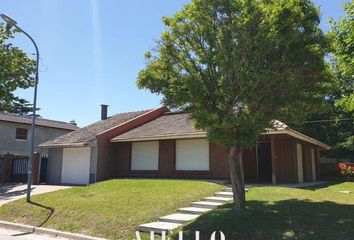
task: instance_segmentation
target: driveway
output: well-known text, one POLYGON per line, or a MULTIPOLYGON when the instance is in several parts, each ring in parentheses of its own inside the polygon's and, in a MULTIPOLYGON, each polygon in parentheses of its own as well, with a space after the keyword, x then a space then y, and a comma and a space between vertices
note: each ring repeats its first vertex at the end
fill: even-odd
MULTIPOLYGON (((25 184, 10 183, 8 184, 0 184, 0 206, 9 202, 17 200, 25 197, 26 193, 27 185, 25 184)), ((71 188, 71 186, 67 186, 47 185, 32 185, 31 195, 35 195, 43 193, 46 193, 63 189, 71 188)))
POLYGON ((49 236, 43 235, 39 235, 29 232, 30 233, 25 233, 18 231, 8 229, 0 228, 0 239, 3 240, 64 240, 64 238, 54 238, 49 236))

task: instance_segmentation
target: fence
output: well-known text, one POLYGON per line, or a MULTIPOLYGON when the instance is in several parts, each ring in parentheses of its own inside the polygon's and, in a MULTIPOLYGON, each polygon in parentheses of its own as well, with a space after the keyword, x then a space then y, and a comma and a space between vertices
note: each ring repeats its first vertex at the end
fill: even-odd
POLYGON ((29 159, 27 158, 17 158, 13 160, 12 179, 13 182, 25 182, 27 181, 28 163, 29 159))
MULTIPOLYGON (((29 161, 28 157, 22 156, 15 156, 11 154, 5 154, 2 158, 2 160, 0 157, 0 181, 3 182, 27 182, 28 165, 28 161, 29 161)), ((33 164, 32 163, 33 184, 37 184, 39 180, 39 174, 40 154, 38 153, 34 153, 33 164)))

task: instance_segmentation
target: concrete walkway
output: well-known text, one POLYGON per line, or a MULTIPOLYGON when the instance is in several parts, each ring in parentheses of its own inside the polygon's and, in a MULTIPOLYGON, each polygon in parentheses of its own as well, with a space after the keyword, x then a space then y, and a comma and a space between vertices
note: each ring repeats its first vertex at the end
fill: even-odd
MULTIPOLYGON (((140 225, 138 229, 139 231, 148 232, 155 231, 153 232, 159 233, 166 232, 166 234, 175 229, 197 218, 201 215, 218 207, 233 200, 233 194, 231 188, 226 188, 224 191, 215 193, 214 196, 207 197, 202 201, 196 202, 192 202, 190 207, 183 208, 177 209, 178 213, 173 214, 165 216, 159 218, 159 221, 144 224, 140 225)), ((248 191, 248 188, 245 188, 246 192, 248 191)))
MULTIPOLYGON (((25 197, 26 193, 27 185, 25 184, 10 183, 8 184, 1 184, 0 187, 0 206, 1 206, 9 202, 17 200, 25 197)), ((32 185, 32 189, 31 194, 34 195, 56 191, 58 190, 70 188, 72 186, 67 186, 45 185, 32 185)))

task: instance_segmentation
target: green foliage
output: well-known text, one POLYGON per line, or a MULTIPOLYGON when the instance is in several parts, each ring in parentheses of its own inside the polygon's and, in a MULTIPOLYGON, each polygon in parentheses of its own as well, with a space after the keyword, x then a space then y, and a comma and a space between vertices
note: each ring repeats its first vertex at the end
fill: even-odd
POLYGON ((11 104, 15 97, 13 93, 16 89, 21 88, 25 89, 32 86, 34 82, 33 74, 35 71, 35 62, 31 59, 20 49, 14 46, 10 43, 7 43, 9 39, 13 38, 14 32, 7 29, 0 22, 0 110, 8 110, 11 108, 11 104))
POLYGON ((335 71, 339 80, 341 84, 342 94, 342 98, 338 99, 337 105, 341 107, 346 111, 354 113, 354 0, 344 5, 346 16, 342 18, 337 22, 332 21, 332 28, 334 39, 334 63, 335 71))
POLYGON ((146 88, 153 92, 164 96, 163 102, 170 107, 187 110, 195 121, 197 127, 207 131, 209 140, 224 145, 237 145, 243 147, 254 145, 259 134, 265 131, 275 118, 300 120, 322 100, 324 82, 328 79, 326 66, 324 62, 327 46, 327 40, 319 27, 319 11, 310 0, 293 0, 289 1, 269 0, 194 0, 173 16, 162 19, 166 28, 157 44, 155 53, 147 53, 147 66, 139 74, 137 83, 139 88, 146 88))
MULTIPOLYGON (((12 101, 11 105, 8 109, 7 112, 17 114, 23 116, 32 116, 33 114, 33 104, 26 100, 21 98, 15 97, 14 98, 12 101)), ((42 117, 38 114, 36 114, 36 117, 42 117)), ((36 108, 36 111, 39 111, 40 109, 41 108, 36 108)))

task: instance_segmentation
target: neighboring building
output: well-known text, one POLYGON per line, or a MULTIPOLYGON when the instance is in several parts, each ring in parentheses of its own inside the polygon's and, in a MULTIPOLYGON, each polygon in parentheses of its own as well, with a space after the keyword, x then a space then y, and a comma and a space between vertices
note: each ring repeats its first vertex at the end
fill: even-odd
MULTIPOLYGON (((103 119, 98 122, 42 144, 41 147, 49 148, 49 154, 47 178, 48 183, 59 184, 86 184, 111 178, 122 177, 151 177, 170 178, 229 179, 229 170, 225 148, 207 141, 205 132, 196 130, 192 121, 186 113, 171 113, 166 107, 150 110, 117 114, 107 119, 107 110, 105 105, 102 112, 103 119)), ((274 127, 260 137, 257 147, 243 152, 246 182, 271 182, 275 183, 288 182, 314 181, 318 178, 319 151, 329 149, 329 146, 316 140, 291 129, 285 124, 274 120, 274 127)))
MULTIPOLYGON (((15 154, 28 155, 30 150, 31 136, 31 130, 32 118, 30 117, 0 112, 0 154, 9 153, 15 154)), ((35 142, 35 146, 65 134, 72 131, 79 129, 74 123, 68 123, 39 118, 37 118, 36 121, 35 142)), ((43 153, 47 153, 47 149, 36 147, 35 151, 39 151, 43 153)))

